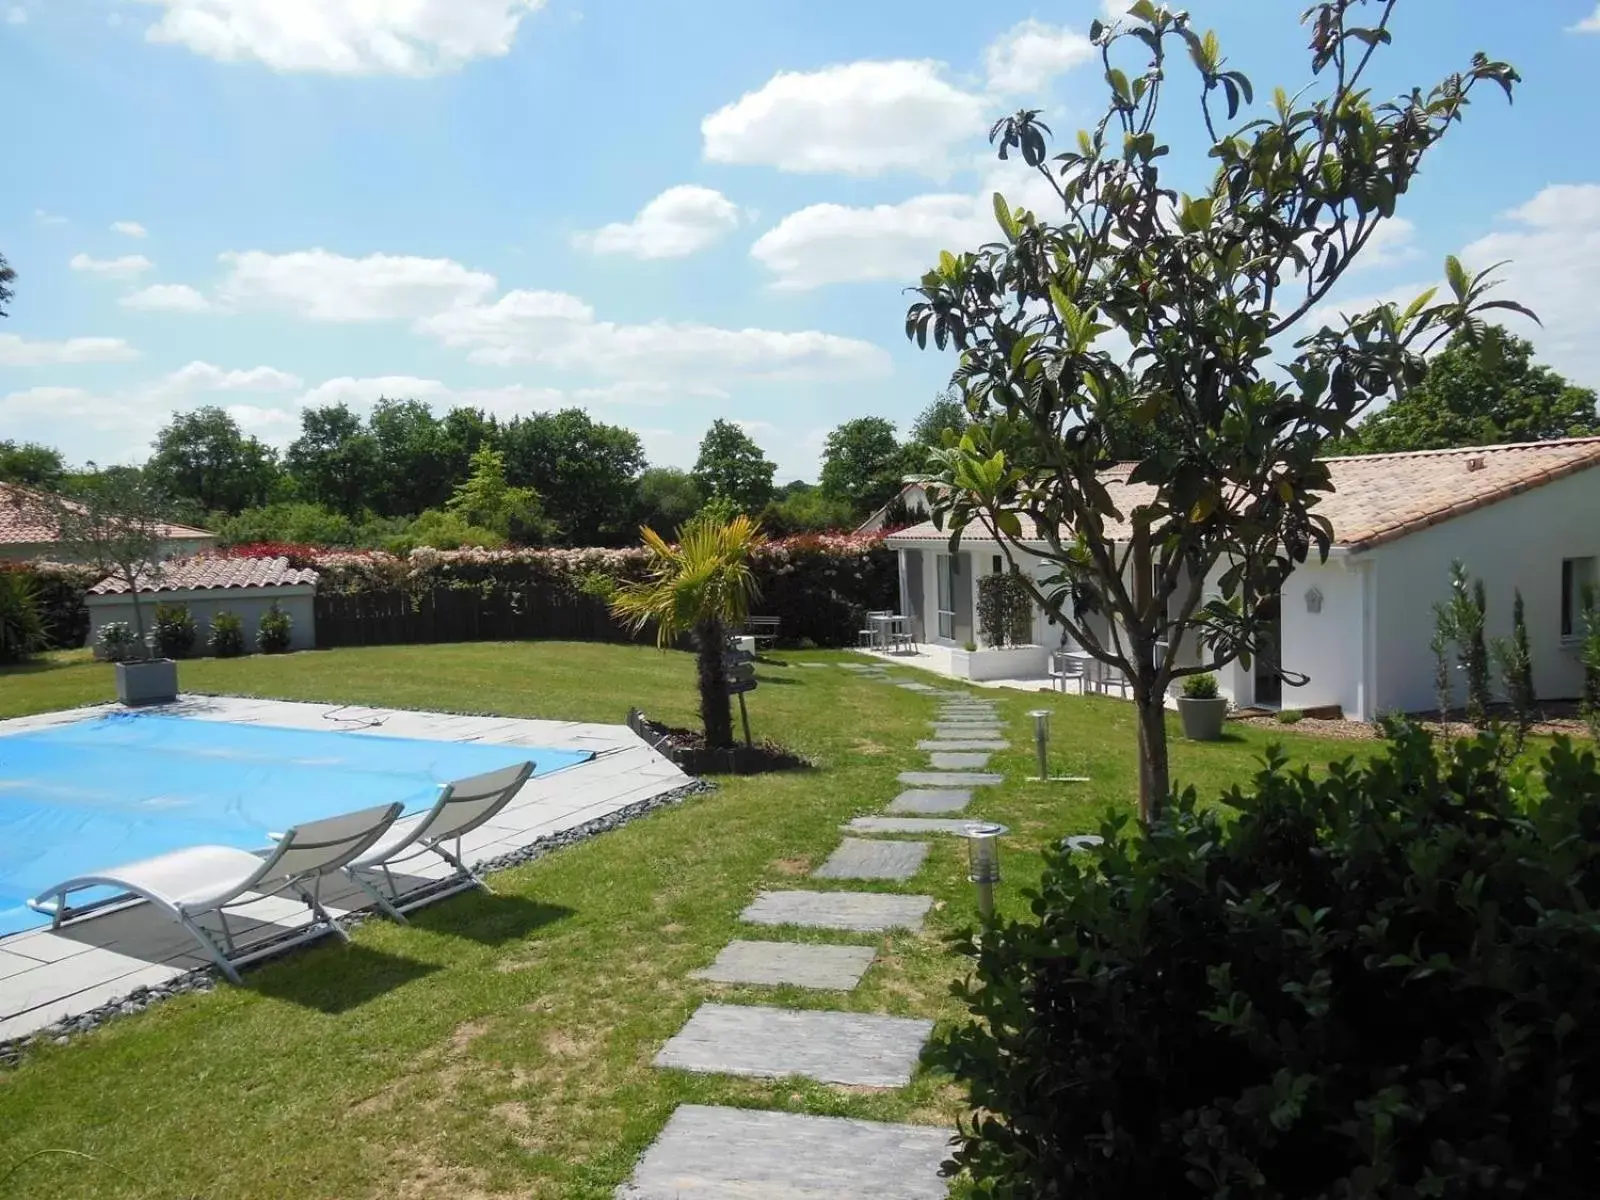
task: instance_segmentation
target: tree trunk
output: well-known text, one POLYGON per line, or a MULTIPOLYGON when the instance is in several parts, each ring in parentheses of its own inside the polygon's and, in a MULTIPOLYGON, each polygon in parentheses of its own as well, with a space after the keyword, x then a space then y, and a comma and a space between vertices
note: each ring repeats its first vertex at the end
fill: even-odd
POLYGON ((139 599, 139 581, 133 573, 128 576, 133 589, 130 594, 134 621, 134 629, 138 659, 148 661, 155 657, 146 635, 142 606, 139 599))
POLYGON ((1164 695, 1141 681, 1134 689, 1138 723, 1139 783, 1139 812, 1141 821, 1146 824, 1161 818, 1170 790, 1170 779, 1164 695))
POLYGON ((733 726, 724 655, 726 638, 721 621, 714 619, 699 623, 696 629, 701 716, 707 745, 712 748, 727 748, 733 746, 733 726))

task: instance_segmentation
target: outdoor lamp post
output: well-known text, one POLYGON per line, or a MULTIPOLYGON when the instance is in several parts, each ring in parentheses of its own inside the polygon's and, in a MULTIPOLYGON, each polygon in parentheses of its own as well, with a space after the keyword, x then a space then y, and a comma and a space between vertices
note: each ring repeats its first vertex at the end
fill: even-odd
POLYGON ((1028 715, 1034 719, 1034 737, 1038 761, 1040 781, 1048 781, 1050 777, 1048 761, 1049 725, 1051 714, 1049 710, 1040 709, 1031 711, 1028 715))
POLYGON ((976 885, 979 911, 985 920, 992 918, 994 911, 994 885, 1001 881, 998 839, 1008 831, 1004 825, 991 822, 975 822, 966 826, 962 833, 967 842, 969 865, 969 881, 976 885))

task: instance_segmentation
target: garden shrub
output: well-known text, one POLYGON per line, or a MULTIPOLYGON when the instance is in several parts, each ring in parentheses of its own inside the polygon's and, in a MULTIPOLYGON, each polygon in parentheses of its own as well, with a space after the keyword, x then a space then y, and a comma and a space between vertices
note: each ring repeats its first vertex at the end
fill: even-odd
POLYGON ((152 623, 153 643, 158 654, 164 657, 176 659, 186 658, 192 653, 198 636, 196 621, 186 606, 181 604, 159 604, 155 607, 152 623))
POLYGON ((260 619, 256 640, 258 650, 265 654, 274 654, 287 652, 290 647, 293 623, 291 617, 274 601, 260 619))
POLYGON ((86 602, 87 589, 101 577, 102 572, 90 566, 38 560, 13 568, 21 571, 32 583, 42 619, 47 648, 78 648, 86 643, 90 623, 86 602))
POLYGON ((0 664, 21 663, 46 645, 45 627, 36 587, 31 577, 20 570, 0 566, 0 664))
POLYGON ((237 614, 224 610, 216 613, 212 620, 208 640, 209 649, 214 656, 220 658, 242 656, 245 648, 245 637, 243 621, 237 614))
POLYGON ((978 581, 977 612, 980 630, 987 645, 991 647, 1027 645, 1032 640, 1033 612, 1032 597, 1020 577, 1014 570, 981 576, 978 581))
POLYGON ((1219 696, 1219 688, 1216 676, 1209 672, 1184 677, 1181 688, 1182 696, 1187 699, 1204 700, 1213 700, 1219 696))
POLYGON ((1274 750, 1250 787, 1222 797, 1232 812, 1199 803, 1192 788, 1171 802, 1166 819, 1141 836, 1121 814, 1106 820, 1103 847, 1087 853, 1051 852, 1028 919, 1001 919, 959 941, 976 974, 956 989, 976 1020, 937 1038, 930 1055, 970 1084, 975 1115, 961 1129, 955 1161, 973 1171, 979 1196, 1057 1200, 1211 1200, 1569 1198, 1593 1196, 1600 1147, 1600 899, 1600 778, 1594 756, 1559 738, 1535 771, 1508 773, 1497 733, 1441 748, 1414 726, 1390 725, 1390 747, 1368 764, 1292 770, 1274 750))
POLYGON ((97 644, 99 653, 106 661, 115 662, 129 661, 137 656, 138 640, 131 625, 126 622, 109 622, 101 627, 97 636, 97 644))

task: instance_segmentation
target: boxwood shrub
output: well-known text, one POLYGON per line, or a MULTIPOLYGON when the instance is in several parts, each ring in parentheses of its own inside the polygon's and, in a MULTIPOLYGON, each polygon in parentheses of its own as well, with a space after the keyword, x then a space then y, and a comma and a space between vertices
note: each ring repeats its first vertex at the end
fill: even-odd
POLYGON ((1347 762, 1316 776, 1271 753, 1252 785, 1202 807, 1191 789, 1146 836, 1120 817, 1106 821, 1099 851, 1051 853, 1029 919, 1000 921, 960 942, 975 971, 957 990, 975 1019, 935 1039, 930 1056, 970 1083, 974 1115, 962 1125, 955 1162, 973 1171, 979 1196, 1071 1200, 1223 1200, 1563 1198, 1594 1196, 1600 1174, 1600 781, 1593 753, 1558 739, 1536 770, 1509 771, 1495 734, 1443 748, 1412 727, 1390 726, 1388 749, 1364 767, 1347 762))

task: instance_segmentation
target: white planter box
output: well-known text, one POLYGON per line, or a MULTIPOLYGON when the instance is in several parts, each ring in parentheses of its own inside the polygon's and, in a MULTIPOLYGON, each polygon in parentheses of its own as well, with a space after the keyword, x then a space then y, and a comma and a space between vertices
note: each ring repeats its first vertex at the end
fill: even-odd
POLYGON ((977 681, 990 681, 1004 679, 1046 679, 1050 648, 1038 645, 1024 645, 1001 648, 988 648, 971 651, 957 649, 952 652, 952 665, 954 677, 977 681))

